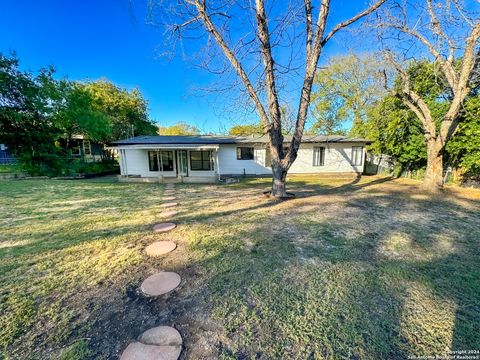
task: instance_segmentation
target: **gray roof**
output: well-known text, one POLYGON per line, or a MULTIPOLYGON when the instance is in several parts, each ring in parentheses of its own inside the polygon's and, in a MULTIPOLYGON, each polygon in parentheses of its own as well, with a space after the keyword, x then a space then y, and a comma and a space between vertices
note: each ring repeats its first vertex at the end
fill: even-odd
MULTIPOLYGON (((167 144, 171 145, 180 144, 230 144, 253 143, 267 143, 268 139, 267 135, 259 136, 261 135, 243 136, 227 136, 205 135, 184 135, 180 136, 162 135, 157 136, 138 136, 127 139, 115 141, 111 143, 112 146, 125 145, 148 145, 167 144)), ((303 143, 370 143, 371 141, 359 138, 349 138, 345 136, 337 135, 313 135, 315 136, 305 135, 302 140, 303 143)), ((287 143, 291 141, 291 136, 284 136, 284 142, 287 143)))

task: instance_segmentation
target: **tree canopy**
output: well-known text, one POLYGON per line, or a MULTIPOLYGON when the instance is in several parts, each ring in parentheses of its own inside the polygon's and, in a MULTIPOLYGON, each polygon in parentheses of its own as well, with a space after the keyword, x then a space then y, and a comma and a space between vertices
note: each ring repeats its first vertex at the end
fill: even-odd
POLYGON ((196 135, 200 134, 200 130, 196 127, 185 122, 179 122, 175 124, 170 126, 162 127, 158 127, 158 134, 161 135, 196 135))
POLYGON ((368 108, 386 94, 385 86, 386 68, 384 63, 378 60, 378 57, 373 54, 364 54, 360 56, 352 55, 332 57, 327 66, 319 70, 315 76, 314 89, 312 96, 312 110, 313 124, 310 130, 312 132, 326 135, 346 133, 346 129, 351 128, 350 132, 356 136, 365 137, 362 124, 366 121, 368 108))
POLYGON ((48 172, 48 169, 59 169, 65 166, 63 159, 68 156, 67 145, 73 135, 82 135, 92 140, 105 143, 130 136, 134 133, 138 135, 152 135, 156 133, 157 127, 147 116, 147 103, 137 89, 129 90, 121 88, 106 80, 87 82, 70 81, 63 79, 58 80, 54 78, 55 70, 51 67, 41 69, 35 74, 30 71, 22 71, 19 67, 19 61, 15 54, 7 55, 0 54, 0 142, 6 144, 30 172, 39 174, 48 172))

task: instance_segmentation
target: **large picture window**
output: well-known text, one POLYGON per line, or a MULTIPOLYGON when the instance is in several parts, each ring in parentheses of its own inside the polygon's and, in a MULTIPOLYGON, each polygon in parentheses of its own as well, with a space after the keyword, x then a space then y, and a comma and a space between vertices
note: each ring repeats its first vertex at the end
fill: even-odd
POLYGON ((325 148, 323 147, 313 147, 313 166, 324 166, 325 154, 325 148))
POLYGON ((253 160, 254 158, 254 148, 252 147, 237 147, 237 160, 253 160))
POLYGON ((190 151, 190 167, 192 171, 209 171, 213 170, 212 157, 212 152, 210 151, 190 151))
POLYGON ((359 166, 363 164, 363 147, 359 146, 356 146, 352 147, 352 158, 351 156, 352 165, 357 166, 359 166))
POLYGON ((160 169, 163 171, 174 171, 173 151, 148 151, 149 165, 149 171, 159 171, 160 169))

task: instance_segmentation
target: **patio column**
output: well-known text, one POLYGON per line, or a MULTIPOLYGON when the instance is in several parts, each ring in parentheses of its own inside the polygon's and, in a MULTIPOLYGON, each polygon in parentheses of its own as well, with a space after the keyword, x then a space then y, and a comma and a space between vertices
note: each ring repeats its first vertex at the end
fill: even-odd
POLYGON ((218 179, 219 181, 221 177, 220 168, 219 158, 218 154, 219 150, 218 147, 215 152, 216 158, 215 162, 216 162, 217 167, 216 167, 217 169, 218 179))

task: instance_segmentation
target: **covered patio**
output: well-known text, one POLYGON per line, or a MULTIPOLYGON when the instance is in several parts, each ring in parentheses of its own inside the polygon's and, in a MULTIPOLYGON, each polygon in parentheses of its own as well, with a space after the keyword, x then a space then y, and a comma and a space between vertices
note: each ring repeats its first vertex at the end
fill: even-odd
POLYGON ((145 182, 178 183, 182 182, 189 183, 207 183, 216 182, 220 176, 220 172, 218 156, 218 145, 183 145, 178 144, 174 145, 129 145, 122 147, 117 147, 121 169, 121 173, 119 176, 119 181, 130 182, 145 182))

